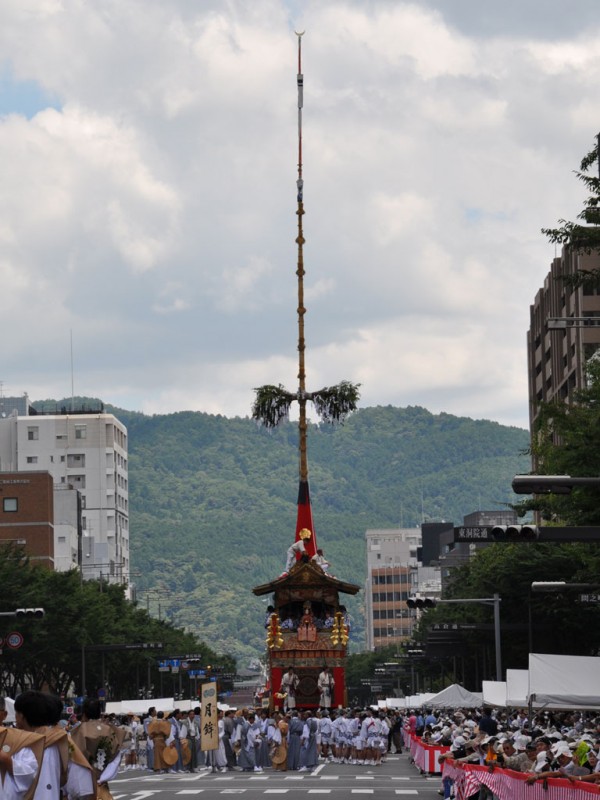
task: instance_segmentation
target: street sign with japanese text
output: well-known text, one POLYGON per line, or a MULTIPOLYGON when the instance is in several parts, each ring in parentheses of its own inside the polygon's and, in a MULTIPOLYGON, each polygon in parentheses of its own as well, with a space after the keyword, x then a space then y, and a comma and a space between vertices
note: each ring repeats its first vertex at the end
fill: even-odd
MULTIPOLYGON (((543 542, 595 542, 600 541, 600 527, 590 526, 573 527, 546 526, 537 528, 537 540, 543 542)), ((493 526, 462 526, 454 528, 454 542, 491 543, 498 541, 491 534, 493 526)), ((527 538, 523 537, 522 541, 526 542, 527 538)), ((529 526, 514 526, 524 528, 529 526)))

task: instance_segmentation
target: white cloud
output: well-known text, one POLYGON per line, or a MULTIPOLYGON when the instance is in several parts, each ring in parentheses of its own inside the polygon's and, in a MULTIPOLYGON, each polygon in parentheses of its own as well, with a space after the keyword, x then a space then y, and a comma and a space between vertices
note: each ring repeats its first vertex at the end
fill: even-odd
POLYGON ((57 103, 28 119, 13 113, 0 118, 0 234, 4 324, 18 335, 4 361, 4 390, 43 396, 64 393, 69 331, 75 332, 78 392, 151 412, 192 408, 231 415, 249 413, 253 387, 269 381, 294 386, 296 378, 296 40, 292 29, 303 29, 305 233, 307 367, 310 382, 332 384, 345 377, 363 383, 363 403, 423 404, 431 408, 528 424, 524 342, 530 306, 555 254, 538 231, 561 217, 574 218, 585 195, 571 174, 597 133, 597 89, 600 67, 598 25, 574 33, 552 3, 535 0, 540 33, 520 4, 507 4, 501 15, 482 15, 480 5, 343 0, 289 4, 279 0, 234 1, 138 0, 89 3, 84 0, 10 0, 0 7, 0 47, 14 77, 40 85, 57 103))

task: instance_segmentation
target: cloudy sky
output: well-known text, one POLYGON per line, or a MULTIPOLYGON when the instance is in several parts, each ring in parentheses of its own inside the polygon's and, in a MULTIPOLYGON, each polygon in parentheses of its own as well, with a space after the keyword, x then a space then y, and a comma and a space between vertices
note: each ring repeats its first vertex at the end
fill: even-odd
POLYGON ((505 0, 501 5, 471 0, 331 0, 4 0, 0 5, 0 274, 3 341, 0 376, 6 396, 27 391, 33 400, 70 394, 72 336, 75 394, 94 395, 121 407, 153 413, 192 409, 233 416, 249 414, 255 386, 270 382, 296 387, 296 171, 297 155, 296 30, 307 30, 303 40, 307 385, 310 390, 346 379, 362 383, 362 405, 421 405, 431 409, 527 427, 526 338, 530 305, 556 253, 539 229, 576 215, 586 194, 572 173, 599 131, 600 19, 596 0, 505 0))

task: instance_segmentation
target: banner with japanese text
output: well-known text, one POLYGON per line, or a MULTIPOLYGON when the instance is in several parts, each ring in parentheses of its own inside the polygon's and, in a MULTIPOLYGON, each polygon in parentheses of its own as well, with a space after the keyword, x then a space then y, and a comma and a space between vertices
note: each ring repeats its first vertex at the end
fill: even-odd
POLYGON ((201 747, 203 751, 209 751, 218 749, 219 744, 218 723, 217 692, 217 686, 216 682, 201 684, 201 747))

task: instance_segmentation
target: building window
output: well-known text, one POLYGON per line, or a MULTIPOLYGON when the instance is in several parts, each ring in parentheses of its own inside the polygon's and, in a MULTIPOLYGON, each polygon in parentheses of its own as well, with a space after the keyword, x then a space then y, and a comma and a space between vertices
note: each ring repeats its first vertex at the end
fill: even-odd
POLYGON ((31 426, 27 428, 28 440, 32 441, 35 440, 39 440, 39 427, 37 426, 31 426))
POLYGON ((26 462, 29 464, 37 464, 38 462, 38 457, 36 456, 29 456, 26 458, 26 462))
POLYGON ((75 438, 78 439, 86 439, 87 435, 87 426, 85 425, 75 425, 75 438))
POLYGON ((18 512, 18 498, 14 497, 7 497, 3 499, 3 508, 4 512, 18 512))

